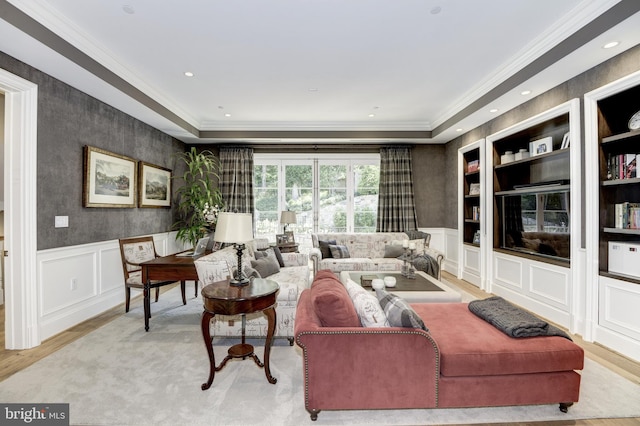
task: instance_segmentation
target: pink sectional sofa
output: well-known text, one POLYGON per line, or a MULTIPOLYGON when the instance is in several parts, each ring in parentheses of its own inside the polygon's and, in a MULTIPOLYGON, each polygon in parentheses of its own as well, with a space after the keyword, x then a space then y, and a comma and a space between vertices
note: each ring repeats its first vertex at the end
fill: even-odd
POLYGON ((410 304, 429 330, 400 327, 361 327, 348 293, 338 280, 321 271, 308 290, 303 291, 298 302, 295 324, 295 340, 304 352, 304 404, 314 421, 321 410, 479 407, 559 403, 562 412, 578 400, 581 375, 575 371, 583 369, 584 355, 583 349, 567 338, 556 336, 512 338, 468 310, 468 303, 410 304), (335 279, 335 287, 328 282, 335 279))

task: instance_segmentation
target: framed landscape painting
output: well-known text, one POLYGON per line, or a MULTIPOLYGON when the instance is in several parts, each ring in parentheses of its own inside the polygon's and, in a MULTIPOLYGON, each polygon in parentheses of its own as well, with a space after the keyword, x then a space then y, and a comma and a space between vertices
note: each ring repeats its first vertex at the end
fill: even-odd
POLYGON ((136 207, 136 195, 137 161, 131 158, 90 146, 84 146, 84 153, 83 207, 132 208, 136 207))
POLYGON ((171 170, 166 168, 140 161, 138 167, 139 172, 138 187, 139 192, 138 199, 139 207, 144 208, 148 207, 163 208, 167 208, 171 206, 171 170))

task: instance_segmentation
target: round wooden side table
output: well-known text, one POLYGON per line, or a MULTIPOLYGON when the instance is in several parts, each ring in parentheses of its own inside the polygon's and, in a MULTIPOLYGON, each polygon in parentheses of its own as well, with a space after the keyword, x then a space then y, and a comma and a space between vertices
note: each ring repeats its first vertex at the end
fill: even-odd
POLYGON ((210 372, 208 381, 201 386, 202 390, 210 388, 216 372, 221 370, 230 359, 251 357, 260 368, 264 367, 266 377, 269 383, 275 384, 278 380, 270 374, 269 359, 271 347, 275 330, 276 318, 275 306, 279 285, 273 280, 254 278, 245 286, 231 286, 229 280, 212 283, 204 287, 201 293, 203 298, 204 308, 201 325, 204 342, 208 352, 210 364, 210 372), (216 367, 209 321, 216 315, 243 315, 242 337, 241 342, 228 349, 228 354, 220 365, 216 367), (248 314, 263 311, 268 321, 268 328, 264 350, 264 363, 262 363, 254 352, 254 347, 245 342, 244 314, 248 314))

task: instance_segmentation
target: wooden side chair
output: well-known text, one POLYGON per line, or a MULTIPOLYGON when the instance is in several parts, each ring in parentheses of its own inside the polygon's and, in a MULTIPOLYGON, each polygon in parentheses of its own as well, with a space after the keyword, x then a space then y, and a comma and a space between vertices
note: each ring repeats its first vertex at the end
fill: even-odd
MULTIPOLYGON (((156 253, 154 242, 152 237, 148 236, 123 239, 119 239, 120 250, 125 281, 126 302, 125 311, 129 313, 131 288, 143 289, 141 263, 161 256, 156 253)), ((156 289, 156 293, 155 300, 158 301, 159 295, 159 287, 173 283, 176 281, 165 281, 151 280, 150 287, 156 289)), ((181 281, 181 289, 183 304, 186 305, 185 286, 185 281, 181 281)), ((196 280, 196 297, 197 295, 197 282, 196 280)))

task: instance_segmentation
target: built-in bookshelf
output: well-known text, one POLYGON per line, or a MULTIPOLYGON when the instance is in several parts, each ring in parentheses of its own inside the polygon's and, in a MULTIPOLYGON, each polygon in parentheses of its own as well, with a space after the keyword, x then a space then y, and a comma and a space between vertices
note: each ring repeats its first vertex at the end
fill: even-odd
POLYGON ((580 119, 580 99, 572 99, 488 136, 486 140, 485 231, 486 261, 486 291, 507 298, 566 327, 570 327, 577 294, 575 284, 581 281, 580 233, 582 213, 580 175, 581 166, 580 119))
POLYGON ((463 237, 464 243, 469 244, 480 245, 480 225, 481 221, 480 216, 481 209, 480 202, 480 169, 479 148, 477 148, 463 154, 464 166, 463 206, 464 210, 463 237))
POLYGON ((483 216, 485 194, 484 185, 484 158, 485 154, 484 139, 482 139, 460 148, 458 152, 459 198, 459 254, 458 277, 476 285, 482 287, 484 269, 483 265, 484 261, 483 238, 484 231, 483 216))
POLYGON ((496 140, 492 143, 494 196, 494 222, 493 245, 494 249, 508 250, 517 255, 537 256, 544 261, 570 261, 570 213, 571 169, 569 113, 567 112, 547 119, 496 140))
MULTIPOLYGON (((640 284, 640 276, 631 275, 612 267, 611 249, 619 246, 634 251, 636 246, 640 252, 640 179, 635 165, 640 156, 640 130, 629 129, 629 119, 640 110, 640 84, 611 95, 597 102, 598 122, 599 194, 600 207, 599 224, 599 274, 640 284)), ((617 255, 614 263, 619 263, 617 255)))

